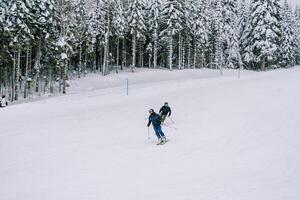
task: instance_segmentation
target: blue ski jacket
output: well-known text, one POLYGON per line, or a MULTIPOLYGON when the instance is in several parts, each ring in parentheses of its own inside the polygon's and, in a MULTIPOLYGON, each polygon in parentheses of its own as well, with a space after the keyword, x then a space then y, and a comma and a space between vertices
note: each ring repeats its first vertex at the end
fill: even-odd
POLYGON ((153 126, 156 127, 160 126, 161 124, 161 119, 160 115, 156 114, 157 113, 152 113, 149 117, 149 121, 147 126, 149 127, 151 124, 151 122, 153 126))

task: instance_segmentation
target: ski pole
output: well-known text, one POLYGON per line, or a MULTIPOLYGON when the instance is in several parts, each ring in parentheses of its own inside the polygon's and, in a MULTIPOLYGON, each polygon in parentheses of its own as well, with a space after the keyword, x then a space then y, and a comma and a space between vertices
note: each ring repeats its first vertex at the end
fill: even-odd
POLYGON ((168 126, 163 124, 162 126, 163 126, 170 129, 177 130, 177 128, 175 127, 168 126))
POLYGON ((148 126, 148 141, 150 139, 149 128, 148 126))
POLYGON ((173 124, 175 123, 171 117, 169 115, 168 117, 173 124))

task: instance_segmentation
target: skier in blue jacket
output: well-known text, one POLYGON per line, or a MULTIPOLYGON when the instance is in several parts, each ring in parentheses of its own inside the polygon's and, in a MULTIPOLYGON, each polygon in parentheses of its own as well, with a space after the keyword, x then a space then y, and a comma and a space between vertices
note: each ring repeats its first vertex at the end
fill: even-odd
POLYGON ((158 144, 164 144, 167 140, 163 132, 162 133, 161 124, 161 119, 160 115, 156 114, 158 113, 155 113, 153 109, 150 109, 149 111, 150 115, 149 117, 149 121, 147 125, 149 127, 151 124, 152 123, 154 131, 155 131, 156 136, 157 136, 159 141, 158 144))

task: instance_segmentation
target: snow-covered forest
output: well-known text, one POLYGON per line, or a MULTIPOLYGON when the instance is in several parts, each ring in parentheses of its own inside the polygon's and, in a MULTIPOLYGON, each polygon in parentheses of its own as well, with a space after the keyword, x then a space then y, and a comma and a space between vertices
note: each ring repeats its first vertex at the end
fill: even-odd
POLYGON ((86 0, 1 0, 0 5, 0 93, 5 95, 12 101, 34 94, 65 92, 70 77, 81 77, 89 73, 101 73, 105 75, 127 69, 134 72, 135 68, 147 67, 152 68, 180 69, 193 68, 242 68, 254 70, 263 70, 284 67, 290 67, 300 63, 300 8, 292 9, 286 0, 282 6, 278 0, 252 0, 249 4, 242 0, 147 0, 100 0, 87 4, 86 0))

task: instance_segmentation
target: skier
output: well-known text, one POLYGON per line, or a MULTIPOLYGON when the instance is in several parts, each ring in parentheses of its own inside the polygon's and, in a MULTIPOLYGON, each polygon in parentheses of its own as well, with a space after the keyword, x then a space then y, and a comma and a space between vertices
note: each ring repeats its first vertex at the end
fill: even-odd
POLYGON ((161 129, 161 119, 160 115, 156 114, 158 113, 155 113, 153 109, 150 109, 149 111, 150 115, 149 117, 149 121, 147 125, 149 127, 151 124, 152 122, 153 128, 154 129, 156 136, 158 137, 159 143, 158 141, 157 145, 163 144, 167 142, 167 140, 164 134, 161 129))
POLYGON ((9 104, 8 103, 6 100, 5 95, 3 95, 1 100, 0 103, 0 107, 4 108, 5 107, 9 104))
POLYGON ((171 113, 171 108, 169 107, 167 101, 166 103, 165 101, 164 106, 162 106, 159 112, 161 117, 161 121, 163 124, 167 116, 170 117, 171 113))

